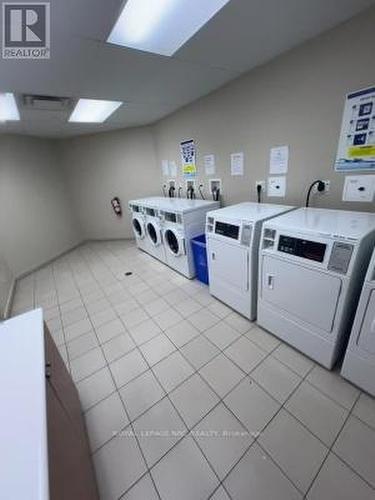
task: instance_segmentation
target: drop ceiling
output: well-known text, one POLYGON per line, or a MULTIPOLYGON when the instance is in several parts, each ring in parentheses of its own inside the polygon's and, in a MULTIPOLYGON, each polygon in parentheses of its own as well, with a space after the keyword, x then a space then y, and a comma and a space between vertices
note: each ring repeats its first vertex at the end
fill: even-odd
MULTIPOLYGON (((20 107, 21 121, 0 124, 0 133, 16 133, 46 137, 65 137, 150 124, 216 89, 249 70, 341 23, 374 4, 375 0, 232 0, 204 27, 172 57, 161 56, 109 44, 105 42, 123 6, 122 0, 51 0, 51 60, 32 61, 0 59, 0 92, 13 92, 18 96, 25 94, 38 94, 72 98, 72 103, 79 97, 125 101, 124 105, 103 124, 68 124, 69 110, 40 110, 20 107)), ((192 0, 192 5, 203 0, 192 0)))

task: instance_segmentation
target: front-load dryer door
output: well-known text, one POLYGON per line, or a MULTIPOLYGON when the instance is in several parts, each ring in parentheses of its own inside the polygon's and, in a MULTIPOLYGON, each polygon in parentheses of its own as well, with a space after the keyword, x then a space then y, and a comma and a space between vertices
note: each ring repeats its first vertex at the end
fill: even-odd
POLYGON ((331 275, 290 262, 269 256, 264 256, 262 264, 262 299, 271 304, 282 312, 299 319, 324 331, 330 333, 333 327, 341 291, 342 283, 340 279, 331 275))
POLYGON ((180 256, 185 254, 185 243, 184 238, 177 232, 170 228, 165 230, 164 235, 164 240, 167 251, 172 255, 176 257, 180 256))
POLYGON ((371 291, 361 327, 360 333, 357 342, 360 349, 367 352, 371 354, 375 354, 375 289, 371 291))
POLYGON ((235 245, 230 244, 210 238, 208 247, 209 249, 208 255, 209 265, 210 287, 214 292, 216 289, 221 290, 226 288, 230 294, 234 293, 240 295, 247 291, 249 287, 248 254, 248 249, 235 245))
POLYGON ((153 222, 148 221, 150 222, 147 222, 146 227, 147 234, 151 242, 155 247, 160 245, 161 243, 161 234, 160 227, 156 224, 153 222))
POLYGON ((136 215, 134 215, 132 221, 132 225, 134 234, 137 239, 142 239, 145 237, 144 222, 142 218, 136 215))

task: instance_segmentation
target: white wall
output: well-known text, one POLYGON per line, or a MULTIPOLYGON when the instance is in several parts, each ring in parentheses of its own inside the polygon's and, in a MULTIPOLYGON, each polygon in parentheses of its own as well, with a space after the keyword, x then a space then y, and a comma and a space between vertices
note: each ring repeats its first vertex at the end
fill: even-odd
POLYGON ((1 252, 13 274, 18 276, 42 264, 81 241, 80 230, 73 213, 71 198, 67 191, 66 179, 57 156, 56 144, 52 141, 12 135, 1 135, 0 140, 0 238, 1 252))
POLYGON ((84 239, 129 238, 133 236, 129 217, 127 211, 127 203, 131 199, 159 194, 158 174, 156 166, 153 137, 151 128, 145 127, 140 129, 134 129, 100 134, 61 141, 59 145, 59 150, 68 178, 70 189, 74 197, 74 207, 75 213, 83 230, 84 239), (123 218, 118 218, 114 215, 110 203, 111 199, 116 196, 120 197, 123 208, 123 218))
MULTIPOLYGON (((217 176, 224 181, 224 200, 227 204, 256 198, 255 181, 267 178, 270 148, 277 145, 290 144, 290 160, 287 197, 281 202, 299 205, 304 203, 307 187, 314 179, 332 180, 331 193, 314 200, 312 205, 335 208, 374 211, 374 204, 350 204, 341 202, 344 178, 343 174, 335 173, 333 168, 338 142, 345 95, 351 91, 375 84, 374 50, 375 46, 375 9, 372 8, 348 22, 252 71, 210 95, 201 99, 159 122, 154 128, 160 186, 164 180, 161 176, 161 161, 165 159, 174 160, 180 165, 179 144, 181 140, 194 138, 198 148, 199 180, 207 184, 208 179, 203 172, 202 158, 204 154, 215 153, 217 161, 217 176), (229 153, 243 151, 246 158, 245 177, 230 177, 229 153)), ((265 201, 277 202, 280 198, 271 198, 265 201)))

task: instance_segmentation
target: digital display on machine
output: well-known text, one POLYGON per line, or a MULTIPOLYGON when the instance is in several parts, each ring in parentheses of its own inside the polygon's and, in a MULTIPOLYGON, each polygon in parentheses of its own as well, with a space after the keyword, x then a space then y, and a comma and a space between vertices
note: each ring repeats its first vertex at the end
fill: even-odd
POLYGON ((317 242, 301 239, 280 235, 278 249, 278 251, 297 256, 303 258, 323 263, 327 246, 328 245, 317 242))
POLYGON ((217 221, 215 225, 215 233, 226 237, 238 240, 239 236, 240 227, 238 226, 222 222, 217 221))
POLYGON ((156 212, 155 211, 154 209, 150 208, 146 208, 145 211, 146 209, 146 214, 150 216, 155 217, 156 212))
POLYGON ((165 212, 164 217, 165 215, 165 220, 169 222, 176 223, 177 221, 177 215, 174 213, 165 212))

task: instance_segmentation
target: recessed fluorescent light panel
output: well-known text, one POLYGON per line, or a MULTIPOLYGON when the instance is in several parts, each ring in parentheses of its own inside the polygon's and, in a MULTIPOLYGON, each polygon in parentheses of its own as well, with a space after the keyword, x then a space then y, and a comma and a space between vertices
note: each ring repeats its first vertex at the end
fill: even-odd
POLYGON ((11 121, 19 121, 20 117, 17 105, 16 100, 13 93, 0 93, 0 122, 11 121))
POLYGON ((231 0, 128 0, 123 9, 107 41, 114 44, 167 56, 171 56, 183 45, 231 0))
POLYGON ((79 100, 69 119, 69 122, 82 123, 102 123, 120 107, 124 103, 117 101, 96 100, 90 99, 79 99, 79 100))

